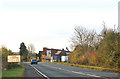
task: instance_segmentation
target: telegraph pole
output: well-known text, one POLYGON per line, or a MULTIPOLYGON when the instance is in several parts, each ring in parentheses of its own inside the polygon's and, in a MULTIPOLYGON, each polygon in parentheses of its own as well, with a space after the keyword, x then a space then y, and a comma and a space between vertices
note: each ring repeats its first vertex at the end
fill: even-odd
MULTIPOLYGON (((118 53, 120 53, 120 0, 118 3, 118 53)), ((120 61, 118 61, 118 68, 120 71, 120 61)), ((119 78, 120 79, 120 75, 119 76, 118 74, 119 78)))

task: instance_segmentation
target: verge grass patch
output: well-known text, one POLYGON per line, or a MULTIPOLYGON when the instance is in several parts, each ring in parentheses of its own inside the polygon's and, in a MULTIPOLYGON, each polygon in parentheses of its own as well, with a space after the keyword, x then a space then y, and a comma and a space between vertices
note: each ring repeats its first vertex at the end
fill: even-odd
POLYGON ((25 68, 23 63, 20 63, 20 66, 12 68, 13 69, 4 70, 2 73, 2 77, 24 77, 24 72, 25 68))

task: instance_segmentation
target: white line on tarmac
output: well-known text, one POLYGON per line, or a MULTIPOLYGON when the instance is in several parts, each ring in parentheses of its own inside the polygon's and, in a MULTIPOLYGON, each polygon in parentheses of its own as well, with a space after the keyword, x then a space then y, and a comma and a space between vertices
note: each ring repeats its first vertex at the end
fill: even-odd
MULTIPOLYGON (((59 67, 60 68, 52 66, 48 66, 49 67, 57 69, 66 71, 75 73, 79 74, 84 75, 95 77, 100 77, 102 76, 92 75, 94 74, 89 74, 81 72, 72 71, 64 69, 59 67)), ((48 65, 44 65, 46 66, 48 65)))
POLYGON ((51 79, 49 78, 44 74, 38 70, 38 69, 33 66, 29 64, 31 67, 32 67, 39 73, 43 76, 48 79, 51 79))
POLYGON ((94 77, 100 77, 102 76, 98 76, 90 74, 85 74, 85 73, 72 71, 74 73, 83 74, 81 75, 86 75, 94 77))

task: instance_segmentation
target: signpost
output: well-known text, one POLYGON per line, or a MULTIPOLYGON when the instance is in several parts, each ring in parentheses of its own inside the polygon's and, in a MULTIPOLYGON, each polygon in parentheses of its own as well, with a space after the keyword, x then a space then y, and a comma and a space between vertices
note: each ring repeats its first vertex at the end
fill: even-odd
POLYGON ((8 62, 20 62, 20 55, 8 55, 8 56, 7 59, 8 57, 8 62))

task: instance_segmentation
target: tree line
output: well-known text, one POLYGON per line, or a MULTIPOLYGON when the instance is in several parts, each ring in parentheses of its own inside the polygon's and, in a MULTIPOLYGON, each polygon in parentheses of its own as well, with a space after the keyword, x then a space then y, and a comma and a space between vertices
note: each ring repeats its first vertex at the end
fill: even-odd
POLYGON ((120 67, 120 53, 119 48, 120 50, 119 44, 119 40, 118 42, 119 36, 119 35, 117 31, 115 30, 117 29, 112 30, 114 29, 107 29, 105 25, 105 22, 103 25, 104 27, 102 31, 101 30, 101 34, 97 34, 95 30, 88 30, 85 28, 81 26, 76 26, 74 29, 74 34, 71 39, 71 48, 72 46, 74 50, 71 53, 69 57, 70 60, 68 61, 71 63, 85 65, 99 66, 106 67, 112 67, 116 68, 120 67))

